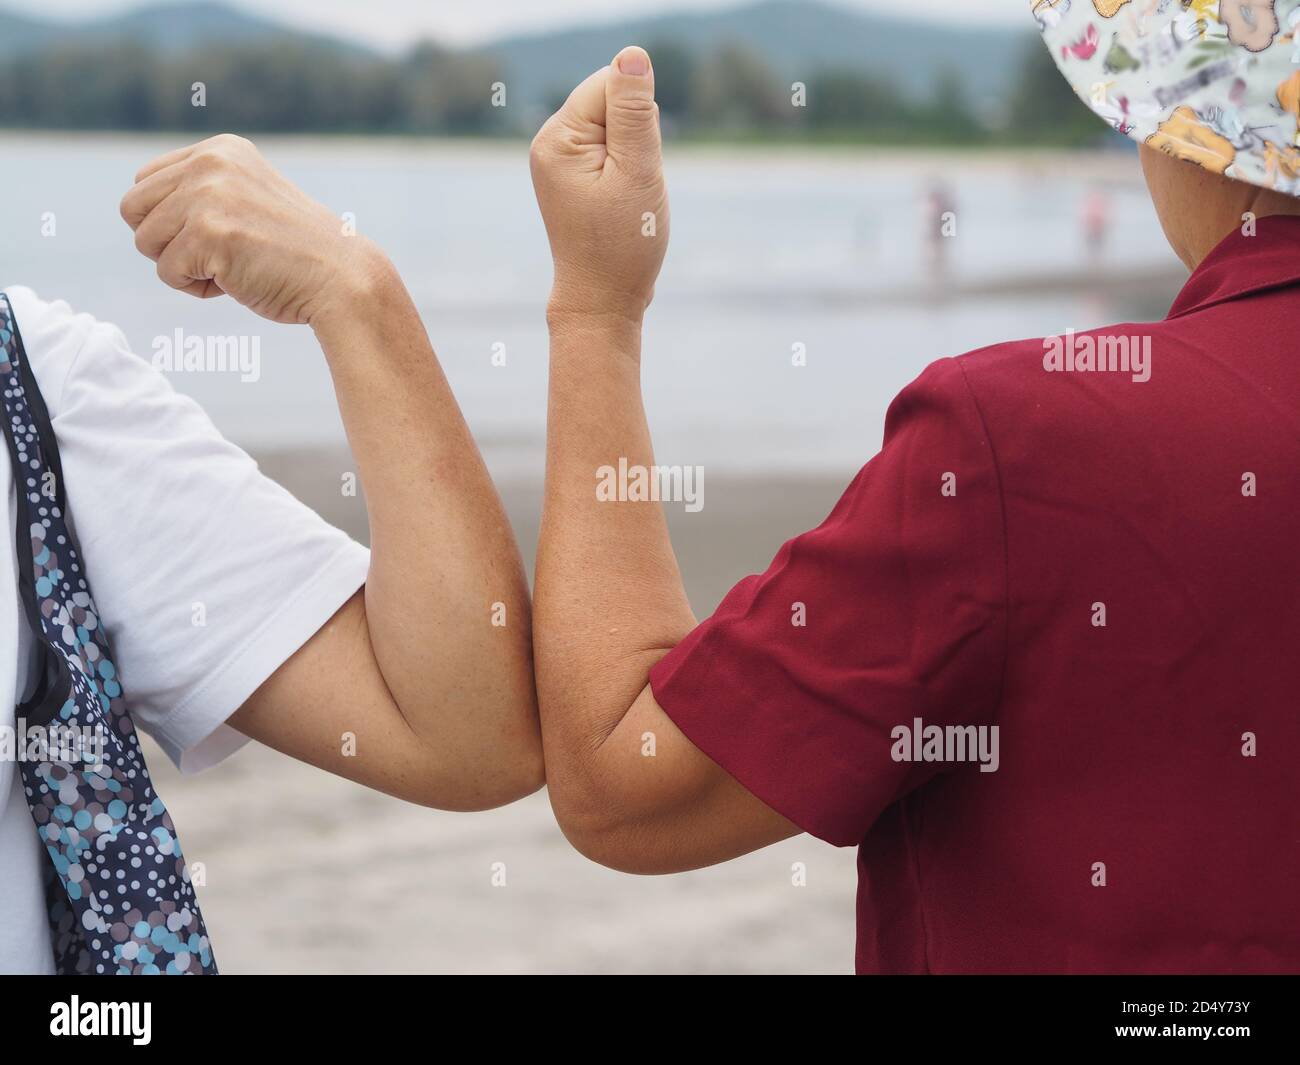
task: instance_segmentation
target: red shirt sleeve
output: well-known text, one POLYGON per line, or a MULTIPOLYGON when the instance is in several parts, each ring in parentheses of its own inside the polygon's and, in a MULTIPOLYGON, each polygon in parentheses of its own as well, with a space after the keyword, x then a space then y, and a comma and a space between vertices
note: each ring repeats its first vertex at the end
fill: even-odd
POLYGON ((996 460, 958 360, 937 361, 895 399, 887 415, 883 450, 860 472, 822 526, 785 544, 765 574, 746 578, 730 592, 716 611, 653 669, 650 682, 657 701, 691 741, 759 798, 806 831, 837 845, 857 845, 885 808, 945 768, 943 763, 895 761, 891 754, 895 727, 990 724, 997 710, 1006 651, 1006 548, 996 460))

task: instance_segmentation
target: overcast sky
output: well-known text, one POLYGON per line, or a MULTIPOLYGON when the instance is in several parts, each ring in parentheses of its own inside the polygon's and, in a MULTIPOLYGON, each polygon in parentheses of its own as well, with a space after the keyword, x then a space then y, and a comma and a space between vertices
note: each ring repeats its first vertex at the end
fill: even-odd
MULTIPOLYGON (((422 36, 448 41, 471 42, 510 33, 549 29, 589 21, 609 21, 633 14, 738 6, 735 0, 364 0, 229 0, 237 6, 273 18, 357 38, 388 47, 405 45, 422 36)), ((1031 24, 1026 0, 855 0, 837 0, 841 5, 896 15, 905 12, 937 18, 953 18, 966 23, 1031 24)), ((146 6, 139 0, 0 0, 0 7, 35 16, 70 17, 110 13, 132 7, 146 6)))

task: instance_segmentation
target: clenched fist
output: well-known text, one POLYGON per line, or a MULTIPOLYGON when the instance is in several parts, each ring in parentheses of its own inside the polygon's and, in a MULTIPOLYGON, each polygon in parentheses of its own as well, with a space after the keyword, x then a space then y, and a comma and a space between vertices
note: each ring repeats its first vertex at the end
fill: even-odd
POLYGON ((629 47, 576 88, 561 109, 544 125, 532 144, 531 163, 534 185, 551 244, 556 276, 550 302, 551 315, 619 315, 639 321, 651 299, 670 236, 668 202, 663 174, 658 107, 654 98, 654 78, 649 56, 641 48, 629 47))
POLYGON ((345 308, 388 269, 387 260, 375 246, 360 236, 346 235, 342 220, 277 173, 250 141, 231 135, 222 135, 159 157, 142 169, 121 204, 121 215, 134 231, 137 249, 156 262, 158 275, 167 285, 204 299, 226 293, 261 316, 277 322, 314 324, 326 311, 345 308))

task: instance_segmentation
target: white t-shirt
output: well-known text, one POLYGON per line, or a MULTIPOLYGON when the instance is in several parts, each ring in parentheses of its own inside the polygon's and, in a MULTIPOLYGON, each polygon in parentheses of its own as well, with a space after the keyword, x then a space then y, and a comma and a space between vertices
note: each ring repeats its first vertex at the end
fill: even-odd
MULTIPOLYGON (((224 723, 249 695, 317 631, 365 582, 370 554, 266 478, 246 454, 222 438, 197 403, 176 393, 163 376, 129 350, 121 331, 18 287, 8 294, 60 448, 70 519, 135 722, 156 739, 185 772, 195 772, 225 758, 245 741, 224 723), (196 603, 202 605, 204 625, 194 625, 196 603)), ((0 760, 0 973, 49 973, 53 962, 42 887, 45 857, 23 796, 18 765, 0 760)), ((7 502, 0 561, 0 726, 14 727, 16 704, 29 693, 36 652, 22 612, 14 534, 16 509, 9 452, 0 445, 0 491, 7 502)))

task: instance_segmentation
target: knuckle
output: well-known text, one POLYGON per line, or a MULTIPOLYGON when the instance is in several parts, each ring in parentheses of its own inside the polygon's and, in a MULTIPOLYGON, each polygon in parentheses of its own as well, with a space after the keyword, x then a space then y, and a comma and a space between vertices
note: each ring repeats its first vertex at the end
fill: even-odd
POLYGON ((640 117, 658 117, 658 105, 652 96, 637 94, 622 96, 609 103, 610 109, 629 115, 640 117))
POLYGON ((204 211, 199 213, 194 217, 193 222, 196 232, 209 242, 224 240, 229 234, 229 225, 219 213, 212 211, 204 211))
POLYGON ((223 170, 227 164, 227 160, 218 147, 207 147, 192 156, 189 169, 193 172, 201 174, 215 174, 223 170))
POLYGON ((534 162, 544 162, 553 152, 554 133, 553 120, 549 120, 538 132, 533 139, 530 146, 530 159, 534 162))
POLYGON ((183 278, 167 265, 160 262, 156 272, 158 277, 163 283, 172 288, 183 288, 187 279, 183 278))
POLYGON ((210 203, 220 196, 224 187, 219 176, 215 174, 205 174, 189 186, 189 193, 194 201, 204 204, 210 203))
POLYGON ((220 135, 219 142, 224 153, 230 158, 256 153, 257 149, 252 141, 242 136, 230 133, 220 135))

